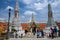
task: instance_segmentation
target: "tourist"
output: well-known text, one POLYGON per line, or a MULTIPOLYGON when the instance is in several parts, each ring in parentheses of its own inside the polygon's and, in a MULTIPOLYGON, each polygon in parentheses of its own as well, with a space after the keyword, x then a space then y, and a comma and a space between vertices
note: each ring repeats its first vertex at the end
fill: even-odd
POLYGON ((27 32, 29 31, 25 30, 25 34, 27 34, 27 32))
POLYGON ((33 29, 33 33, 35 36, 36 31, 36 27, 34 27, 33 29))
POLYGON ((18 35, 17 32, 15 37, 18 38, 18 35))
POLYGON ((60 28, 59 26, 58 35, 60 38, 60 28))
POLYGON ((44 33, 42 29, 41 32, 41 37, 44 37, 44 33))
POLYGON ((41 31, 37 30, 37 38, 40 38, 40 32, 41 31))
POLYGON ((59 28, 58 35, 60 38, 60 30, 59 28))
POLYGON ((55 25, 54 28, 54 37, 57 37, 57 33, 58 31, 55 25))
POLYGON ((23 36, 23 34, 21 34, 21 39, 23 36))
POLYGON ((53 28, 49 28, 51 29, 51 37, 53 40, 54 36, 54 29, 53 28))
POLYGON ((49 33, 49 39, 51 37, 51 33, 49 33))

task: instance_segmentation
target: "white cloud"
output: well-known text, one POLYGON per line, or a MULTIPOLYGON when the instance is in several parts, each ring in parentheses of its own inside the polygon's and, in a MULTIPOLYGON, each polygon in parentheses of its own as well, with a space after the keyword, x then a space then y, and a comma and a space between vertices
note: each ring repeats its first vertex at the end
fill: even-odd
POLYGON ((56 14, 54 14, 55 17, 60 16, 60 13, 56 14))
MULTIPOLYGON (((40 2, 34 3, 34 6, 36 10, 40 10, 47 6, 48 2, 48 0, 44 0, 44 2, 42 3, 40 2)), ((59 3, 60 5, 60 0, 54 0, 54 2, 50 2, 53 7, 56 7, 59 3)), ((41 0, 41 1, 42 1, 43 0, 41 0)))
POLYGON ((55 0, 52 4, 51 2, 52 6, 57 6, 60 2, 60 0, 55 0))
POLYGON ((30 19, 29 18, 28 23, 32 22, 31 21, 31 16, 30 19))
MULTIPOLYGON (((30 23, 32 19, 31 16, 28 21, 28 23, 30 23)), ((38 20, 37 22, 35 18, 34 17, 34 22, 39 23, 38 20)))
POLYGON ((33 11, 25 11, 24 14, 27 15, 32 15, 32 12, 35 16, 37 14, 33 11))
POLYGON ((0 18, 0 22, 6 22, 6 19, 4 18, 0 18))
MULTIPOLYGON (((48 0, 21 0, 26 4, 27 4, 29 5, 26 7, 31 8, 38 10, 44 9, 44 7, 46 7, 48 3, 48 0), (42 1, 43 1, 43 3, 39 2, 42 1)), ((57 6, 60 2, 60 0, 54 0, 54 2, 50 1, 52 6, 54 7, 57 6)))
POLYGON ((41 0, 36 0, 39 1, 41 0))
POLYGON ((34 0, 21 0, 26 4, 31 4, 33 1, 34 0))
POLYGON ((54 20, 60 20, 60 14, 54 14, 54 20))
POLYGON ((0 20, 6 20, 4 18, 0 18, 0 20))
POLYGON ((40 3, 34 3, 34 7, 36 10, 40 10, 47 6, 47 4, 43 4, 39 2, 40 3))
POLYGON ((48 19, 46 18, 48 17, 40 17, 40 18, 39 22, 42 23, 46 23, 48 19))
POLYGON ((40 3, 34 3, 34 6, 36 9, 37 10, 43 9, 42 4, 40 3))
MULTIPOLYGON (((29 7, 35 10, 40 10, 47 6, 48 3, 47 0, 44 0, 43 3, 39 2, 39 0, 34 0, 36 1, 32 1, 34 2, 26 7, 30 8, 29 7)), ((43 0, 41 0, 41 1, 42 1, 43 0)))
POLYGON ((25 18, 25 16, 21 16, 21 18, 25 18))
POLYGON ((6 9, 9 9, 9 7, 12 11, 14 8, 10 6, 9 6, 8 5, 6 9))

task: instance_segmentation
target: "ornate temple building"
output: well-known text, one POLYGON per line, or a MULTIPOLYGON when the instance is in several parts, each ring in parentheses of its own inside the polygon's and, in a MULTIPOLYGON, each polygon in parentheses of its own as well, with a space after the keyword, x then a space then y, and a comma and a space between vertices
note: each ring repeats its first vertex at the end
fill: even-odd
POLYGON ((36 32, 37 25, 36 24, 34 18, 34 14, 32 12, 31 22, 29 24, 31 33, 32 32, 36 32))

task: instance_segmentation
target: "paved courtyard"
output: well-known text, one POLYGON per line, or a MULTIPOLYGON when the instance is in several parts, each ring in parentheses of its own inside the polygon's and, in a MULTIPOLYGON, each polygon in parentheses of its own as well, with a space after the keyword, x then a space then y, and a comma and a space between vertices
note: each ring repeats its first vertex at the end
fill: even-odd
MULTIPOLYGON (((60 40, 60 38, 53 38, 55 39, 47 38, 11 38, 7 40, 60 40)), ((5 38, 4 40, 6 40, 5 38)))
MULTIPOLYGON (((47 38, 45 35, 44 38, 37 38, 37 36, 32 34, 31 35, 27 34, 22 38, 18 37, 19 38, 16 38, 12 35, 8 35, 11 36, 9 40, 60 40, 60 37, 54 38, 55 39, 47 38)), ((4 38, 3 37, 3 39, 4 39, 4 38)))

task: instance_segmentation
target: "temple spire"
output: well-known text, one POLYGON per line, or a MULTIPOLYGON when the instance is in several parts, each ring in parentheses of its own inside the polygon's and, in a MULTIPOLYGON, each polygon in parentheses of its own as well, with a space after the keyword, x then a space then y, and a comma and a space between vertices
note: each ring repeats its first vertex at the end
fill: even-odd
POLYGON ((52 11, 51 5, 52 4, 48 3, 48 19, 47 26, 50 26, 55 25, 55 24, 52 11))
POLYGON ((18 12, 19 7, 18 0, 16 0, 16 5, 15 10, 17 10, 18 12))
POLYGON ((51 11, 52 9, 51 10, 51 5, 52 4, 48 3, 48 10, 51 11))
POLYGON ((32 13, 31 23, 32 22, 34 22, 34 14, 32 13))
POLYGON ((49 17, 53 18, 53 15, 51 5, 52 4, 48 3, 48 19, 49 17))
POLYGON ((17 32, 19 29, 19 27, 21 27, 19 16, 19 7, 18 0, 16 0, 16 4, 14 12, 14 17, 12 21, 12 29, 16 30, 17 32))
POLYGON ((15 16, 14 14, 15 18, 17 18, 19 17, 19 7, 18 0, 16 0, 15 12, 15 16))
POLYGON ((48 16, 47 27, 54 26, 56 26, 56 24, 53 17, 53 13, 52 10, 51 5, 52 4, 48 3, 48 16))

